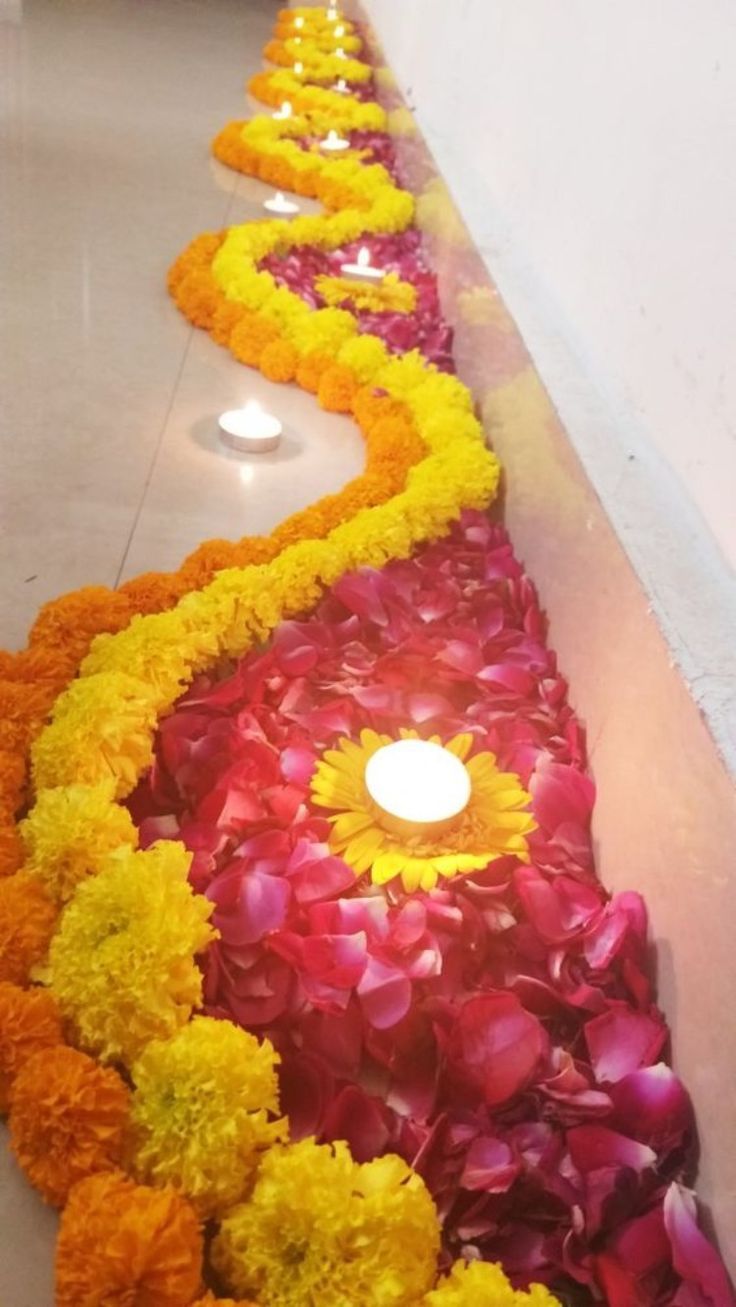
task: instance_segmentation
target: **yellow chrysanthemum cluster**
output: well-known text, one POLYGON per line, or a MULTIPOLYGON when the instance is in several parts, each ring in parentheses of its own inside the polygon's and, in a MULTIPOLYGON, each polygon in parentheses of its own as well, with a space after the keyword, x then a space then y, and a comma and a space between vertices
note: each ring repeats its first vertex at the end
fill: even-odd
POLYGON ((123 797, 132 790, 138 777, 152 761, 152 735, 157 723, 156 696, 142 679, 116 670, 74 680, 57 700, 53 710, 51 723, 39 735, 32 748, 32 772, 35 791, 73 784, 95 785, 114 775, 118 797, 123 797), (110 712, 110 703, 115 705, 115 712, 110 712))
POLYGON ((126 808, 114 804, 115 784, 108 779, 93 786, 74 784, 59 788, 38 791, 34 808, 19 827, 26 853, 25 869, 40 879, 57 902, 64 903, 71 897, 79 883, 99 871, 107 856, 120 846, 138 847, 138 832, 126 808))
POLYGON ((288 101, 297 115, 308 114, 312 128, 321 133, 333 129, 343 132, 358 131, 371 131, 380 132, 386 130, 389 118, 384 109, 374 101, 362 101, 326 87, 306 85, 287 68, 267 73, 258 73, 250 84, 251 91, 267 98, 268 103, 276 107, 288 101))
POLYGON ((286 1121, 273 1119, 279 1110, 276 1068, 279 1059, 268 1040, 262 1042, 229 1022, 196 1016, 169 1040, 151 1042, 131 1069, 135 1090, 131 1114, 134 1167, 139 1180, 158 1186, 169 1184, 193 1202, 202 1217, 212 1217, 242 1199, 251 1183, 262 1151, 287 1135, 286 1121))
POLYGON ((398 312, 404 314, 412 313, 416 307, 417 299, 416 289, 409 283, 400 280, 396 273, 388 273, 378 285, 362 285, 346 278, 323 275, 315 279, 315 288, 328 305, 338 306, 348 301, 358 310, 382 312, 398 312))
POLYGON ((63 1014, 72 1024, 78 1043, 105 1061, 121 1060, 130 1064, 150 1040, 169 1037, 187 1021, 201 997, 201 976, 194 959, 215 935, 207 921, 213 906, 202 896, 194 894, 186 881, 191 855, 180 843, 161 841, 143 853, 124 848, 112 853, 98 875, 81 883, 63 914, 50 948, 47 980, 63 1014))
POLYGON ((414 1307, 433 1282, 439 1242, 437 1211, 423 1182, 400 1158, 390 1155, 363 1165, 355 1164, 345 1143, 319 1146, 309 1139, 292 1146, 270 1151, 264 1159, 250 1201, 235 1208, 225 1218, 213 1247, 213 1263, 231 1292, 255 1298, 264 1307, 303 1307, 307 1303, 339 1304, 345 1307, 414 1307))
POLYGON ((455 1263, 448 1275, 440 1280, 436 1288, 425 1296, 424 1307, 560 1307, 559 1302, 544 1285, 533 1284, 528 1292, 515 1290, 508 1280, 500 1266, 494 1263, 460 1261, 455 1263))

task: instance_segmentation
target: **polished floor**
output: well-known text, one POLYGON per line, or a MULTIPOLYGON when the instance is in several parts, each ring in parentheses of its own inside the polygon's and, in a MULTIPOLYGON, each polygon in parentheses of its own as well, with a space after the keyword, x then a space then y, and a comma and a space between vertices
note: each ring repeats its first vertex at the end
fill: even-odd
POLYGON ((228 119, 248 116, 243 80, 259 66, 278 4, 271 0, 0 0, 0 100, 3 132, 0 169, 0 647, 21 647, 38 605, 64 591, 92 583, 112 585, 145 569, 174 567, 201 539, 269 531, 283 516, 344 483, 363 463, 360 436, 348 420, 319 413, 312 398, 292 388, 272 387, 184 322, 167 297, 164 277, 173 258, 197 233, 261 216, 266 187, 224 169, 209 157, 209 140, 228 119), (224 449, 217 439, 216 415, 254 395, 280 413, 286 437, 276 455, 247 460, 224 449))
MULTIPOLYGON (((172 567, 203 538, 267 531, 289 512, 338 487, 362 467, 362 443, 350 421, 322 414, 311 397, 293 388, 270 386, 185 322, 165 294, 166 269, 176 255, 196 233, 259 217, 266 189, 217 165, 209 156, 208 141, 229 118, 248 116, 243 80, 257 68, 278 7, 273 0, 0 0, 0 529, 0 646, 21 647, 38 605, 60 593, 92 582, 112 585, 145 569, 172 567), (285 437, 276 454, 249 458, 230 453, 217 439, 216 415, 254 395, 283 418, 285 437)), ((0 1302, 5 1307, 51 1307, 54 1218, 20 1176, 0 1139, 0 1302)))

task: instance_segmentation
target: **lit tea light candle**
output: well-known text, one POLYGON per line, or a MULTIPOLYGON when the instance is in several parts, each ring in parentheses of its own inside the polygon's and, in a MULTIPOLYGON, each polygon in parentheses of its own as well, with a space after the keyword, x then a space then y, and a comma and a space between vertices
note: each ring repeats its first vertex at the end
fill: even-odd
POLYGON ((332 22, 336 22, 339 16, 338 12, 335 6, 329 6, 327 10, 327 21, 332 22))
POLYGON ((294 25, 296 29, 302 29, 304 26, 304 18, 301 16, 297 16, 294 21, 294 25))
POLYGON ((255 453, 263 453, 274 449, 278 446, 283 428, 281 423, 274 415, 267 413, 257 401, 250 399, 243 408, 227 411, 220 416, 218 423, 225 443, 242 452, 255 453))
POLYGON ((345 34, 346 30, 343 25, 338 25, 340 26, 336 26, 333 33, 336 38, 342 38, 345 34))
POLYGON ((429 741, 406 739, 383 746, 373 754, 366 765, 364 780, 369 796, 381 811, 383 822, 387 827, 409 835, 420 832, 436 833, 449 826, 462 814, 471 797, 471 780, 466 767, 456 755, 440 745, 429 741))
POLYGON ((347 57, 345 50, 341 47, 338 47, 335 51, 335 57, 345 60, 347 57))
POLYGON ((334 129, 329 131, 327 137, 320 142, 320 148, 324 151, 328 151, 335 152, 344 150, 348 148, 350 143, 347 139, 340 137, 334 129))
POLYGON ((384 271, 371 265, 370 260, 370 250, 365 246, 360 248, 356 263, 348 263, 341 265, 341 271, 344 276, 350 279, 359 281, 374 282, 382 280, 385 275, 384 271))
POLYGON ((301 45, 302 43, 302 38, 298 36, 293 38, 293 44, 301 45))
POLYGON ((295 75, 300 76, 304 71, 304 64, 300 61, 296 61, 293 67, 293 71, 295 75))
POLYGON ((281 120, 291 118, 293 111, 292 104, 288 101, 284 101, 278 111, 274 112, 273 117, 281 120))
POLYGON ((345 79, 340 78, 333 88, 333 90, 337 92, 342 94, 347 93, 348 89, 345 79))
POLYGON ((279 190, 273 196, 265 201, 263 207, 267 210, 271 212, 283 215, 289 215, 299 212, 299 205, 288 199, 279 190))

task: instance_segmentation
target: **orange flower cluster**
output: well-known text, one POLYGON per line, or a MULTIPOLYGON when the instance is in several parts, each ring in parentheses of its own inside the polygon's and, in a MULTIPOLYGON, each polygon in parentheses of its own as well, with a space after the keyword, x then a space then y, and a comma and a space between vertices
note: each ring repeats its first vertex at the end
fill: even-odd
POLYGON ((29 982, 31 970, 45 958, 51 938, 55 930, 58 913, 57 907, 39 880, 33 876, 21 871, 0 881, 0 981, 7 981, 17 985, 25 985, 29 982))
POLYGON ((62 1044, 33 1054, 19 1071, 12 1091, 9 1124, 11 1147, 22 1169, 47 1202, 62 1206, 75 1182, 100 1172, 113 1170, 121 1165, 129 1113, 130 1091, 115 1070, 100 1066, 92 1057, 62 1044))
POLYGON ((82 1180, 74 1186, 62 1215, 56 1253, 56 1307, 101 1307, 124 1303, 163 1307, 179 1307, 194 1300, 201 1289, 203 1241, 197 1216, 189 1203, 170 1189, 155 1189, 136 1184, 120 1172, 107 1172, 82 1180))
POLYGON ((63 1042, 62 1024, 56 1001, 48 991, 37 987, 27 990, 3 981, 0 985, 0 1113, 8 1110, 14 1081, 25 1064, 35 1054, 56 1047, 63 1042))

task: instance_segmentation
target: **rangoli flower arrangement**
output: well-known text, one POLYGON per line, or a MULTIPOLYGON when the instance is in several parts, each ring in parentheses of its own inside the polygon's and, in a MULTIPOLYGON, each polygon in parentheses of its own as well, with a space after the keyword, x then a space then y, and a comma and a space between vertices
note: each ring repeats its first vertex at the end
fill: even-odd
POLYGON ((595 789, 586 771, 584 734, 569 705, 534 589, 501 529, 486 517, 499 477, 466 388, 454 375, 450 339, 393 151, 359 27, 320 7, 282 10, 266 57, 280 69, 257 76, 250 90, 268 106, 290 100, 295 113, 227 125, 212 147, 226 164, 323 203, 322 215, 252 223, 196 238, 170 270, 170 292, 184 313, 243 364, 314 393, 322 408, 351 415, 367 440, 364 475, 257 539, 205 542, 172 574, 149 573, 111 593, 97 588, 64 597, 40 612, 26 651, 0 660, 0 708, 7 724, 0 767, 0 1099, 16 1160, 46 1201, 61 1209, 55 1276, 58 1307, 507 1307, 606 1302, 618 1307, 727 1307, 735 1301, 723 1265, 699 1228, 688 1168, 695 1127, 687 1093, 664 1059, 668 1034, 648 977, 646 907, 635 891, 610 897, 595 874, 589 828, 595 789), (390 274, 374 289, 343 281, 340 264, 366 243, 390 274), (350 140, 339 161, 320 152, 320 136, 333 127, 350 140))

